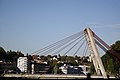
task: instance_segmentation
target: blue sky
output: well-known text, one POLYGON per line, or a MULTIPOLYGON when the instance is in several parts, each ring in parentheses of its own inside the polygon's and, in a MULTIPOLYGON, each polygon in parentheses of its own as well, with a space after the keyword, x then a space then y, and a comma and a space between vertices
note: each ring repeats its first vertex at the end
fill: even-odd
POLYGON ((68 36, 83 30, 87 27, 89 27, 99 36, 107 43, 110 45, 114 43, 116 42, 114 41, 120 40, 120 0, 0 0, 0 46, 2 46, 6 51, 9 50, 15 50, 15 51, 19 50, 23 52, 24 54, 29 53, 29 54, 35 51, 48 45, 64 38, 68 36))

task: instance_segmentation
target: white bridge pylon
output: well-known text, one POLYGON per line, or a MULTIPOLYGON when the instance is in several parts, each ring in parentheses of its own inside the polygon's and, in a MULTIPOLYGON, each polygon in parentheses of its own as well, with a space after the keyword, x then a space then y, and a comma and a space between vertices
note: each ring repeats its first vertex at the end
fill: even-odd
POLYGON ((91 58, 93 62, 93 64, 95 68, 97 75, 98 75, 102 74, 103 78, 107 78, 107 77, 103 64, 100 56, 96 45, 96 40, 95 40, 93 31, 89 28, 87 28, 84 30, 85 36, 86 34, 86 39, 88 44, 90 55, 91 58))

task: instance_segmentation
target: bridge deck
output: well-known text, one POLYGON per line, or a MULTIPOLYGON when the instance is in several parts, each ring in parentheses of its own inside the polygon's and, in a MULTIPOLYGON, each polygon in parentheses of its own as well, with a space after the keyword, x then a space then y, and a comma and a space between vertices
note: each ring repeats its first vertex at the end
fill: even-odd
MULTIPOLYGON (((88 77, 84 75, 65 75, 61 74, 63 75, 56 74, 58 75, 48 74, 6 74, 2 77, 15 77, 22 78, 35 79, 85 79, 88 77)), ((91 78, 103 78, 103 76, 91 76, 91 78)), ((114 77, 109 77, 112 78, 116 78, 114 77)))

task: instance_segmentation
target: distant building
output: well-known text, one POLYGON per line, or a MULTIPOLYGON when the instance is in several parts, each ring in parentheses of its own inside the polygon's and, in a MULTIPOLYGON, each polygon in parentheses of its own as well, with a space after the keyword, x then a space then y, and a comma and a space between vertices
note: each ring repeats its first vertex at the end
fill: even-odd
POLYGON ((65 74, 74 74, 87 75, 88 72, 89 74, 89 66, 82 65, 78 66, 72 66, 64 64, 64 65, 60 67, 61 71, 65 74))
POLYGON ((50 66, 48 64, 44 63, 36 63, 36 62, 32 64, 32 74, 45 74, 49 73, 50 66))
POLYGON ((30 63, 30 59, 29 61, 28 57, 19 57, 17 61, 17 66, 20 70, 22 73, 28 73, 30 70, 30 65, 31 67, 30 63))
POLYGON ((7 73, 16 73, 20 70, 16 67, 16 63, 8 62, 0 62, 0 67, 1 71, 0 69, 0 74, 7 73), (9 72, 10 71, 12 72, 9 72))

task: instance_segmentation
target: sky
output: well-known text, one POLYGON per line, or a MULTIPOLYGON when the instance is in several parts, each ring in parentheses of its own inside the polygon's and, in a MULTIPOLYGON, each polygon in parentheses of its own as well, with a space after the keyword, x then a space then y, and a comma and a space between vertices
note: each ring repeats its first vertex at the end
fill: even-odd
POLYGON ((0 0, 0 46, 4 48, 7 51, 11 50, 24 52, 24 54, 28 53, 29 54, 38 50, 53 43, 73 34, 74 34, 83 30, 87 27, 89 27, 101 38, 108 44, 111 45, 115 43, 116 41, 120 40, 120 0, 0 0))

